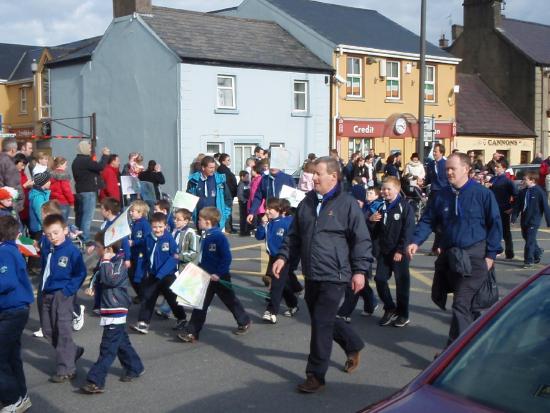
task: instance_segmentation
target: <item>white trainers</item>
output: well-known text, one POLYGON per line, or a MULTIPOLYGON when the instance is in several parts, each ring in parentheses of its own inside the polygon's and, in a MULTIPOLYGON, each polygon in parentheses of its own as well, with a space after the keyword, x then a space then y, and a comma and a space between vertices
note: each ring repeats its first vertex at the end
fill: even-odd
POLYGON ((299 311, 299 307, 290 307, 282 314, 286 317, 292 317, 299 311))
POLYGON ((266 310, 263 315, 262 319, 273 324, 276 324, 277 322, 277 316, 266 310))
POLYGON ((40 329, 34 332, 33 331, 33 336, 39 338, 43 338, 44 336, 42 329, 40 327, 40 329))
POLYGON ((0 411, 0 413, 16 413, 18 412, 17 407, 21 402, 22 399, 20 398, 16 403, 6 406, 3 407, 0 411))
POLYGON ((148 324, 144 322, 138 322, 137 324, 132 326, 132 329, 142 334, 147 334, 148 332, 148 324))
POLYGON ((74 331, 78 331, 81 330, 84 324, 85 305, 80 305, 80 315, 77 316, 73 311, 73 314, 72 327, 74 331))
POLYGON ((32 403, 28 394, 26 394, 24 398, 20 399, 20 400, 16 405, 16 412, 18 413, 22 413, 28 410, 32 405, 32 403))

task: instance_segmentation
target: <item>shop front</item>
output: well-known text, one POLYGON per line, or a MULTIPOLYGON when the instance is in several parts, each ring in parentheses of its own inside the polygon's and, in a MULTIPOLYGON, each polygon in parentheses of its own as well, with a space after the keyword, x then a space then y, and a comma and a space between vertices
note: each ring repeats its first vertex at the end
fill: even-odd
POLYGON ((482 157, 484 164, 488 163, 492 158, 495 152, 502 153, 511 165, 531 163, 534 157, 535 137, 513 137, 463 136, 456 136, 453 148, 458 149, 462 152, 475 151, 476 155, 482 157))
MULTIPOLYGON (((339 118, 337 126, 337 148, 342 158, 346 160, 355 152, 366 154, 370 148, 374 148, 375 152, 384 158, 395 152, 402 152, 404 159, 408 159, 412 153, 417 152, 418 123, 412 115, 396 114, 384 120, 378 119, 363 119, 339 118)), ((455 135, 456 127, 453 122, 435 122, 433 132, 426 139, 426 154, 433 143, 442 143, 449 149, 455 135)))

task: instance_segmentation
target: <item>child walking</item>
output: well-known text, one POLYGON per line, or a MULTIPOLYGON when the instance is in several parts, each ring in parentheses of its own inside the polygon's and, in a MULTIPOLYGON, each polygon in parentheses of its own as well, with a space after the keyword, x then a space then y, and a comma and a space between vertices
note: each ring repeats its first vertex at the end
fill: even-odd
POLYGON ((250 234, 249 224, 246 220, 248 213, 247 208, 247 204, 250 197, 250 175, 246 170, 242 170, 239 174, 239 183, 237 187, 237 196, 239 204, 239 236, 249 236, 250 234))
POLYGON ((99 268, 99 280, 102 286, 101 294, 100 321, 103 331, 99 357, 88 373, 86 385, 82 387, 82 391, 89 394, 103 393, 108 370, 117 356, 125 371, 120 381, 129 382, 142 375, 144 371, 142 362, 131 343, 126 328, 126 319, 131 300, 128 294, 129 281, 126 267, 124 263, 125 257, 120 240, 108 247, 104 247, 104 231, 95 234, 96 252, 101 261, 99 268))
POLYGON ((55 383, 61 383, 69 381, 76 377, 75 362, 84 354, 84 348, 77 346, 74 342, 72 336, 72 317, 75 295, 82 284, 86 275, 86 269, 81 251, 66 237, 68 231, 66 223, 61 215, 54 214, 46 217, 43 223, 45 233, 51 245, 50 251, 42 251, 41 259, 42 265, 42 284, 38 287, 42 289, 42 328, 44 336, 50 340, 56 351, 56 374, 51 377, 51 381, 55 383))
POLYGON ((146 251, 144 263, 146 267, 146 275, 141 286, 143 298, 138 317, 138 323, 131 328, 143 334, 147 334, 152 316, 159 294, 163 294, 177 320, 173 330, 183 330, 186 323, 186 314, 184 308, 177 303, 177 298, 170 288, 171 284, 175 281, 178 261, 178 251, 176 243, 172 236, 167 230, 166 214, 157 212, 153 214, 151 221, 152 232, 146 237, 146 251))
POLYGON ((377 245, 377 264, 375 280, 378 295, 384 304, 384 314, 379 323, 380 327, 391 324, 395 327, 403 327, 410 323, 409 316, 410 275, 409 267, 410 261, 405 250, 411 240, 415 225, 414 218, 414 211, 409 203, 400 196, 401 187, 400 182, 396 177, 388 176, 383 181, 381 191, 384 202, 380 210, 371 215, 369 219, 374 225, 372 232, 373 238, 377 245), (397 306, 393 300, 389 289, 388 282, 393 272, 395 277, 397 306))
POLYGON ((194 309, 185 332, 177 335, 181 340, 188 343, 193 343, 198 339, 205 322, 208 309, 215 295, 219 297, 232 314, 237 322, 238 327, 233 333, 240 336, 249 332, 251 321, 240 301, 236 296, 233 290, 222 285, 217 281, 221 279, 227 282, 231 282, 230 269, 232 258, 229 243, 219 226, 221 215, 218 209, 214 207, 204 207, 199 214, 199 228, 204 231, 201 246, 201 257, 199 265, 202 269, 210 274, 212 278, 205 295, 203 309, 194 309))
POLYGON ((21 355, 21 336, 29 317, 29 307, 34 300, 33 292, 26 269, 26 264, 16 244, 20 229, 18 221, 10 216, 1 216, 0 221, 0 355, 0 402, 3 407, 2 412, 23 412, 29 409, 32 404, 27 392, 26 382, 21 355))
POLYGON ((280 199, 276 198, 270 198, 266 205, 266 214, 262 219, 262 225, 258 226, 256 232, 256 239, 261 240, 266 240, 266 249, 269 255, 268 271, 271 279, 270 299, 262 318, 263 320, 273 324, 277 324, 277 316, 279 312, 281 299, 284 298, 288 308, 284 315, 288 317, 294 316, 298 310, 298 301, 290 286, 288 274, 289 270, 289 264, 285 265, 281 271, 279 278, 274 276, 271 269, 274 261, 275 261, 280 248, 292 222, 292 216, 284 217, 280 214, 284 209, 280 199))
POLYGON ((129 243, 130 247, 130 254, 132 265, 129 272, 129 278, 132 286, 137 296, 134 300, 134 303, 139 303, 141 299, 141 290, 140 286, 144 273, 144 262, 146 250, 146 239, 151 232, 151 227, 147 218, 149 211, 149 207, 144 201, 136 200, 131 203, 129 209, 129 214, 132 222, 131 227, 131 234, 129 243))

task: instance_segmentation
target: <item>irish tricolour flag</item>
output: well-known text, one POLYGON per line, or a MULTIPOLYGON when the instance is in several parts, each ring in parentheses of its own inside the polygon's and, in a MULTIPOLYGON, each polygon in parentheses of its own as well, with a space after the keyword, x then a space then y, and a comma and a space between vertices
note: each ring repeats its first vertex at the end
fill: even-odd
POLYGON ((37 257, 38 253, 35 247, 34 246, 34 240, 30 238, 26 237, 19 237, 16 242, 17 245, 19 250, 24 256, 29 257, 37 257))

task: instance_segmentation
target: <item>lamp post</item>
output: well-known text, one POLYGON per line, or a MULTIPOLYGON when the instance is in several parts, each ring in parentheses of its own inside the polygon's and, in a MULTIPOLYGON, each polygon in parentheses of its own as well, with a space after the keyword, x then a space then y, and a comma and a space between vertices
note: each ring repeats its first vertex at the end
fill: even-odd
POLYGON ((33 133, 36 134, 36 125, 38 117, 37 114, 37 97, 38 99, 37 92, 37 77, 38 65, 35 58, 33 60, 30 66, 33 74, 33 116, 33 133))
POLYGON ((424 137, 425 115, 425 88, 426 62, 425 63, 426 55, 426 4, 427 0, 421 0, 421 18, 420 41, 420 45, 419 88, 419 100, 418 123, 418 152, 421 162, 424 162, 425 141, 424 137))

